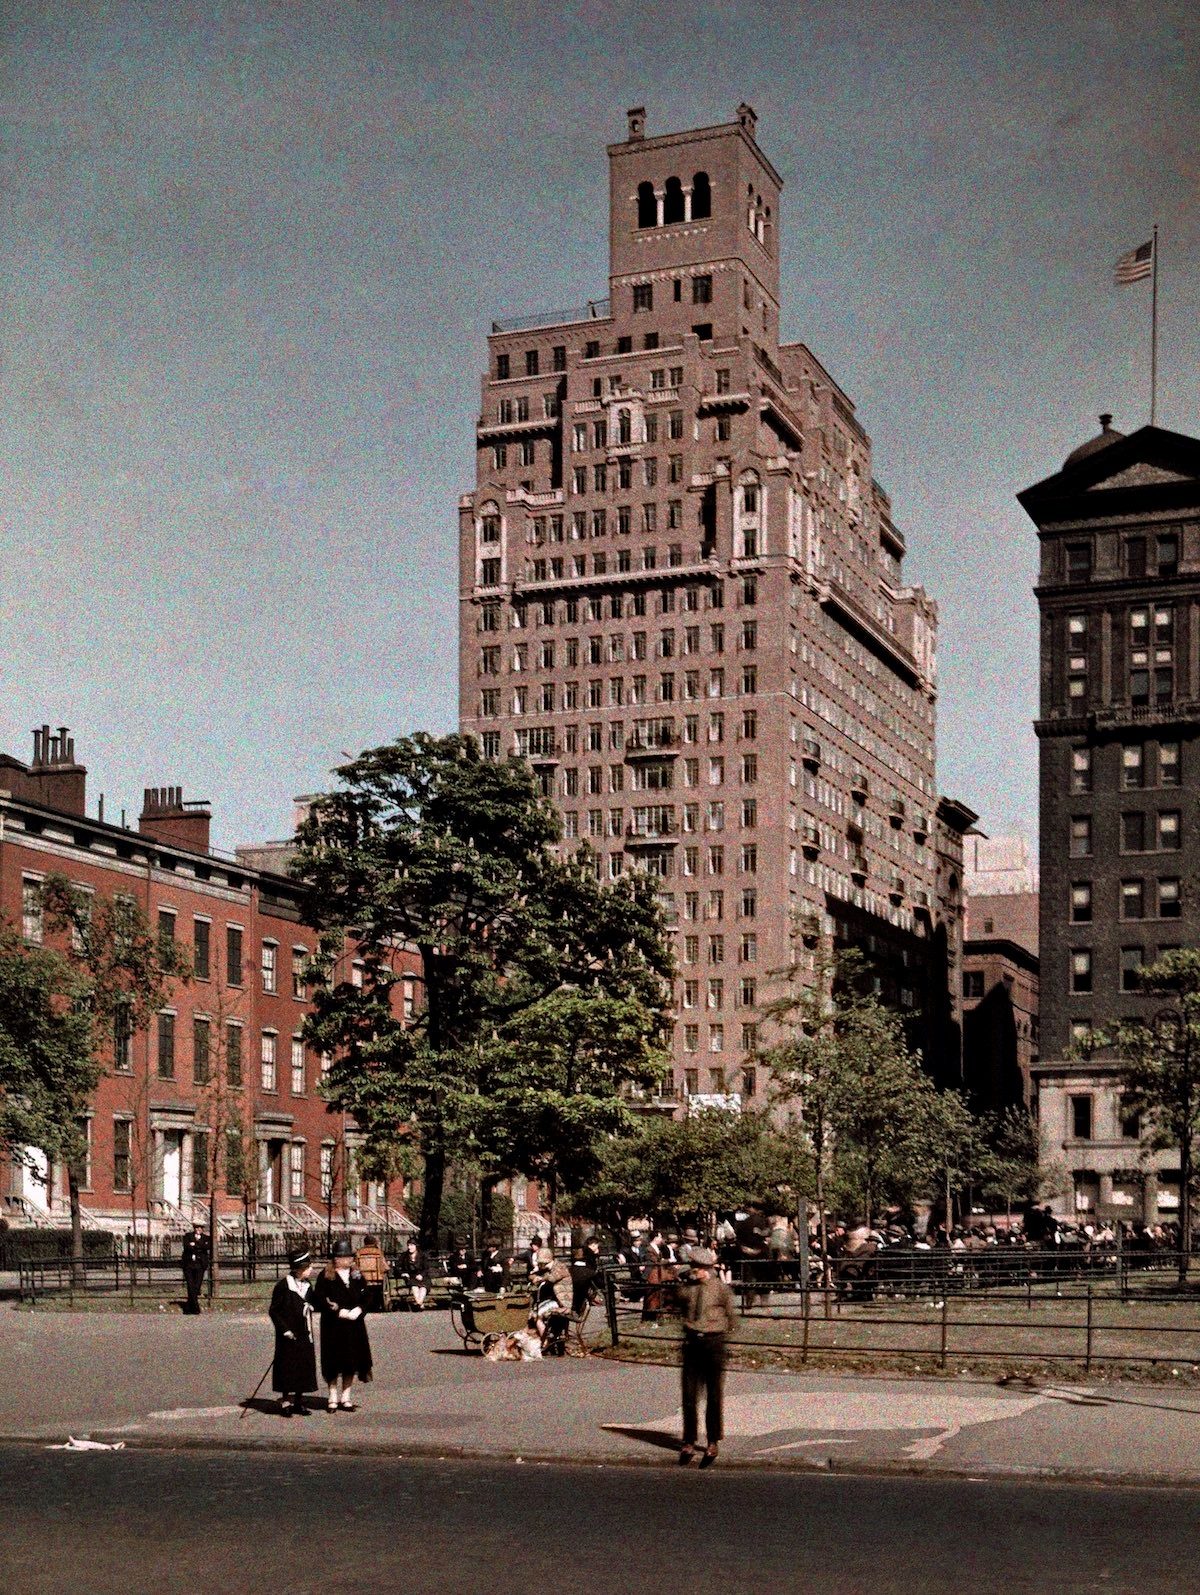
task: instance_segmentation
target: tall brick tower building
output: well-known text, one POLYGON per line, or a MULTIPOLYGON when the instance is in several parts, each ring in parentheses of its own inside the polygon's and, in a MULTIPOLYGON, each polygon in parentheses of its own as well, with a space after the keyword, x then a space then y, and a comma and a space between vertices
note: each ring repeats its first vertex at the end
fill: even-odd
POLYGON ((1071 452, 1060 470, 1017 495, 1040 538, 1041 704, 1039 721, 1041 869, 1041 1063, 1036 1066, 1043 1162, 1062 1167, 1068 1208, 1108 1217, 1175 1218, 1179 1200, 1179 1156, 1173 1149, 1142 1159, 1138 1124, 1121 1103, 1119 1073, 1111 1051, 1086 1052, 1090 1034, 1131 1018, 1143 1022, 1153 1013, 1153 1001, 1139 992, 1139 970, 1170 947, 1200 945, 1200 834, 1195 803, 1200 755, 1200 440, 1148 425, 1125 437, 1104 414, 1100 432, 1071 452))
MULTIPOLYGON (((477 486, 460 501, 460 718, 488 754, 525 753, 562 812, 567 844, 587 842, 608 878, 637 867, 659 878, 679 962, 675 1092, 759 1097, 764 1087, 751 1057, 770 975, 823 937, 858 942, 881 961, 900 1001, 918 1013, 944 1013, 946 944, 955 942, 961 870, 945 864, 974 815, 936 797, 934 758, 935 604, 901 578, 905 545, 872 469, 871 446, 849 400, 806 345, 779 343, 779 176, 757 144, 755 112, 744 104, 731 124, 648 138, 642 110, 629 112, 627 140, 610 147, 610 295, 579 310, 493 324, 477 437, 477 486), (940 894, 953 924, 936 935, 940 894)), ((955 1075, 958 1062, 933 1057, 935 1071, 955 1075)))

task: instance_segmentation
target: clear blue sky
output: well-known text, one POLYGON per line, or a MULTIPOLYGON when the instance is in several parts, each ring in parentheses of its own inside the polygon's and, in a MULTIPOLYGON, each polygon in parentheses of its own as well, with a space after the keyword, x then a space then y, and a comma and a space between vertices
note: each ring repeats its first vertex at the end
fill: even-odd
POLYGON ((1124 431, 1147 419, 1149 287, 1115 288, 1112 264, 1160 223, 1163 251, 1160 423, 1200 431, 1198 231, 1200 28, 1193 6, 1171 0, 958 4, 469 4, 431 3, 7 0, 0 26, 0 252, 2 259, 0 746, 28 757, 31 725, 69 723, 110 809, 136 808, 143 784, 183 783, 188 796, 213 799, 220 844, 287 833, 291 794, 317 787, 340 755, 414 728, 451 729, 456 715, 456 499, 471 482, 478 381, 491 316, 581 302, 606 287, 606 142, 624 137, 624 108, 645 104, 650 134, 731 119, 743 97, 758 108, 760 144, 783 174, 784 333, 808 341, 855 399, 911 550, 908 568, 942 606, 939 782, 980 811, 990 832, 1036 830, 1034 538, 1013 494, 1051 471, 1109 408, 1124 431))

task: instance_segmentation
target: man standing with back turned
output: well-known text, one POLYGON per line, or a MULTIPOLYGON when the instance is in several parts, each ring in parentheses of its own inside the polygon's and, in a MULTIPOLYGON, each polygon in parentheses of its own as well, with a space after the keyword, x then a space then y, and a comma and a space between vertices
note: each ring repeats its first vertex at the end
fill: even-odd
POLYGON ((696 1453, 698 1429, 698 1398, 702 1384, 706 1394, 705 1418, 707 1446, 701 1458, 701 1468, 710 1467, 717 1458, 722 1432, 722 1407, 727 1335, 736 1327, 735 1301, 731 1287, 716 1274, 716 1255, 707 1247, 692 1247, 690 1273, 678 1286, 683 1333, 682 1364, 683 1437, 678 1463, 686 1467, 696 1453))

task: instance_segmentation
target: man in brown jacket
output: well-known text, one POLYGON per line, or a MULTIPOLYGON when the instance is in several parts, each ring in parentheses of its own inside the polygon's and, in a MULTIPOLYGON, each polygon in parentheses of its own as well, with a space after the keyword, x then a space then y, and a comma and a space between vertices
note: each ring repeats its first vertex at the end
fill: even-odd
POLYGON ((717 1457, 723 1430, 722 1407, 727 1335, 736 1327, 735 1301, 731 1287, 717 1276, 715 1254, 707 1247, 692 1247, 690 1272, 678 1287, 683 1333, 682 1366, 683 1435, 679 1464, 686 1466, 696 1454, 699 1391, 703 1384, 706 1398, 705 1417, 707 1446, 701 1458, 701 1468, 711 1466, 717 1457))

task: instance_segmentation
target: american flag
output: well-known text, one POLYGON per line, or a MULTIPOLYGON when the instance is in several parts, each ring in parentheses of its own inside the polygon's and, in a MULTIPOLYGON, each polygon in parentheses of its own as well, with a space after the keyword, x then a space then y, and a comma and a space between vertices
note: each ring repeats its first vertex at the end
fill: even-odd
POLYGON ((1115 273, 1115 280, 1118 285, 1130 284, 1141 280, 1151 275, 1153 266, 1154 244, 1152 239, 1121 256, 1116 264, 1115 273))

